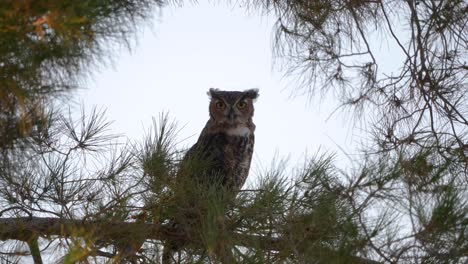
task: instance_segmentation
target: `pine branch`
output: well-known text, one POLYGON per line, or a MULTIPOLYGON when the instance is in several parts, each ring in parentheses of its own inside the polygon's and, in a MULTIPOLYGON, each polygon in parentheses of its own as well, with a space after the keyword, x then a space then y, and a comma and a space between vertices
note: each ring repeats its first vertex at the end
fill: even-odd
POLYGON ((31 254, 33 258, 34 264, 41 264, 43 263, 41 254, 38 243, 37 237, 34 238, 28 241, 28 244, 31 254))
MULTIPOLYGON (((175 233, 167 226, 150 223, 126 222, 117 222, 100 220, 96 221, 72 220, 68 219, 32 217, 22 217, 18 218, 0 218, 0 240, 6 240, 10 239, 24 241, 34 241, 38 237, 53 237, 51 236, 66 237, 78 236, 85 233, 87 237, 93 237, 99 241, 119 241, 126 240, 136 234, 145 234, 146 239, 165 240, 176 240, 187 239, 179 233, 175 233)), ((280 245, 285 243, 279 238, 274 238, 257 235, 247 235, 238 233, 234 236, 237 245, 247 247, 258 247, 265 250, 281 250, 280 245)), ((372 260, 354 256, 350 256, 347 263, 366 264, 376 264, 381 263, 372 260)), ((336 255, 335 251, 329 253, 336 255)))

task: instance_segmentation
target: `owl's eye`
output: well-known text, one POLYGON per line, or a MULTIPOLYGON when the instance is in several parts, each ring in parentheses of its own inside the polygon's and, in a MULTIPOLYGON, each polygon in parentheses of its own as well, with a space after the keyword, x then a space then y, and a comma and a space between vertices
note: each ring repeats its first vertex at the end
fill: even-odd
POLYGON ((247 103, 243 101, 241 101, 237 103, 237 107, 240 109, 242 109, 246 107, 247 105, 247 103))
POLYGON ((219 101, 217 102, 216 102, 215 106, 219 109, 221 109, 225 107, 225 106, 224 102, 220 101, 219 101))

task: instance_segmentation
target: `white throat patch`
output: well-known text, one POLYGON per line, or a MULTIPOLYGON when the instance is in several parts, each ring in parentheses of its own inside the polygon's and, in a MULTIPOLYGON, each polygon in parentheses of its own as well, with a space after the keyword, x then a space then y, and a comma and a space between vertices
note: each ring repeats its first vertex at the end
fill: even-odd
POLYGON ((231 128, 226 131, 226 134, 230 136, 247 136, 251 134, 251 130, 248 128, 244 126, 241 127, 231 128))

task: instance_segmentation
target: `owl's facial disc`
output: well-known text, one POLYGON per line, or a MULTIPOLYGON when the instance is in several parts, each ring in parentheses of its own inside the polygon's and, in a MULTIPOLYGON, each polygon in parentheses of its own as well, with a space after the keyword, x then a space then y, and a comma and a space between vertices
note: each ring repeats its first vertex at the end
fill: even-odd
POLYGON ((208 93, 211 100, 209 108, 211 121, 226 128, 236 128, 245 127, 252 122, 252 118, 254 110, 253 103, 258 96, 258 90, 236 91, 223 91, 215 89, 210 89, 208 93))

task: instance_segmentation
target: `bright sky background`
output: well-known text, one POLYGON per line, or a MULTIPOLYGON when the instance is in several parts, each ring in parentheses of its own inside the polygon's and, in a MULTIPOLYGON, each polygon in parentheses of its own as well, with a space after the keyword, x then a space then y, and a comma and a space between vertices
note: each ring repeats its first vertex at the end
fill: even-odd
POLYGON ((76 98, 88 110, 95 106, 101 109, 106 109, 108 119, 114 121, 112 128, 113 133, 120 133, 132 140, 140 140, 151 127, 153 117, 157 118, 159 113, 166 112, 183 128, 178 136, 183 147, 190 147, 197 139, 208 118, 208 99, 206 92, 211 86, 227 90, 242 90, 252 88, 260 88, 260 96, 257 100, 254 121, 257 127, 254 161, 249 180, 253 180, 258 173, 268 168, 276 155, 289 158, 289 165, 304 163, 304 154, 312 155, 318 151, 336 152, 339 164, 345 164, 347 159, 343 151, 353 154, 360 139, 353 128, 350 115, 345 116, 338 114, 326 121, 337 105, 336 101, 324 100, 319 105, 319 100, 308 101, 306 97, 291 97, 296 84, 273 68, 272 44, 274 19, 265 16, 249 15, 245 9, 202 1, 195 5, 188 5, 178 8, 165 8, 156 17, 152 26, 146 28, 139 34, 138 43, 131 53, 125 51, 114 55, 114 67, 107 67, 96 73, 86 89, 79 92, 76 98))

